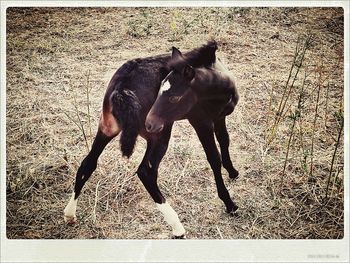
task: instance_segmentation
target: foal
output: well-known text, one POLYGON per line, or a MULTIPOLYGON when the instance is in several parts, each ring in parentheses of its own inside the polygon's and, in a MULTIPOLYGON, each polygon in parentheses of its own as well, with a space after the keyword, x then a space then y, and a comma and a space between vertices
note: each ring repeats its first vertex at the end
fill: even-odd
MULTIPOLYGON (((193 68, 186 61, 179 50, 173 48, 172 60, 169 62, 171 71, 163 81, 156 100, 147 116, 145 124, 147 131, 151 133, 158 133, 165 129, 169 124, 181 119, 188 119, 195 130, 204 149, 209 163, 214 173, 219 198, 225 203, 227 213, 234 213, 238 208, 231 199, 222 179, 221 170, 221 158, 224 168, 228 171, 230 178, 235 179, 238 175, 237 171, 233 166, 229 154, 229 136, 226 128, 225 117, 233 112, 239 98, 235 83, 233 78, 226 69, 221 62, 217 59, 213 66, 208 68, 193 68), (215 143, 214 132, 219 143, 221 151, 221 157, 215 143)), ((164 204, 157 206, 161 209, 164 204)), ((180 229, 180 222, 177 223, 180 229)))
POLYGON ((229 139, 226 129, 224 116, 232 112, 238 98, 234 86, 234 82, 226 76, 219 79, 221 74, 216 68, 221 66, 216 60, 215 52, 217 48, 216 42, 212 41, 183 55, 174 47, 172 56, 163 55, 141 59, 137 59, 129 61, 119 68, 110 81, 103 102, 103 108, 96 137, 89 153, 82 162, 77 172, 74 191, 70 200, 64 211, 64 218, 67 223, 76 223, 76 216, 77 200, 85 183, 96 168, 97 160, 105 147, 111 140, 121 132, 120 144, 123 155, 128 157, 132 154, 137 136, 140 135, 147 140, 147 148, 143 159, 136 173, 164 216, 167 223, 171 225, 174 237, 184 237, 185 231, 176 213, 166 201, 159 189, 157 184, 158 166, 167 149, 172 127, 174 121, 183 117, 188 118, 196 130, 204 147, 215 175, 219 196, 224 202, 228 212, 234 212, 238 208, 232 201, 223 183, 220 171, 221 163, 220 156, 216 148, 213 135, 206 132, 214 129, 221 148, 223 165, 229 172, 230 178, 234 178, 239 174, 233 167, 228 152, 229 139), (191 103, 176 108, 182 111, 172 115, 166 116, 159 113, 163 106, 159 106, 169 92, 164 92, 167 83, 180 83, 171 88, 171 90, 183 89, 189 86, 181 86, 181 81, 188 81, 188 74, 192 74, 192 79, 195 84, 193 90, 198 86, 209 87, 200 83, 210 81, 204 75, 214 80, 218 88, 213 94, 212 100, 207 100, 199 94, 206 91, 198 87, 199 93, 188 92, 181 98, 170 97, 170 103, 181 105, 187 100, 191 103), (214 126, 200 120, 203 113, 195 110, 211 103, 217 104, 223 100, 224 105, 219 109, 212 107, 217 113, 212 112, 217 120, 214 126), (176 75, 179 70, 185 75, 181 80, 180 75, 176 75), (206 71, 217 72, 214 74, 205 74, 206 71), (200 81, 201 72, 204 73, 200 81))

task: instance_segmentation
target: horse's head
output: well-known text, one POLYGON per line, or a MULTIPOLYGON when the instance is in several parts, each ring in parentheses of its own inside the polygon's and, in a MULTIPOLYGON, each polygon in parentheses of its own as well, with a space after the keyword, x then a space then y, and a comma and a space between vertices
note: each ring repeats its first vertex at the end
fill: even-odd
POLYGON ((191 82, 195 76, 195 69, 188 64, 179 50, 173 47, 171 60, 169 64, 171 71, 162 82, 159 91, 157 98, 147 116, 145 123, 146 130, 153 133, 160 132, 163 128, 165 123, 181 119, 188 113, 195 104, 197 100, 196 96, 191 87, 191 82))

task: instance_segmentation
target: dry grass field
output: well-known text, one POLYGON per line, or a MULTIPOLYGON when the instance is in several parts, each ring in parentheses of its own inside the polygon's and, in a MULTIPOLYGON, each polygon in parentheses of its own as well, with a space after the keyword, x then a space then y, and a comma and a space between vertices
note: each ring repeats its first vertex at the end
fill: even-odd
POLYGON ((186 120, 175 123, 168 151, 159 168, 159 185, 164 195, 177 212, 187 232, 187 239, 341 239, 344 234, 344 141, 343 137, 344 43, 343 9, 339 8, 7 8, 6 65, 6 172, 6 234, 9 239, 166 239, 171 237, 171 231, 135 173, 145 151, 145 141, 139 137, 133 156, 128 160, 122 157, 119 148, 119 136, 109 144, 99 160, 97 169, 86 185, 78 203, 78 223, 72 226, 65 225, 63 218, 63 210, 71 195, 76 171, 87 152, 96 131, 103 96, 109 80, 116 69, 129 59, 167 53, 175 46, 184 51, 200 46, 213 37, 219 44, 218 55, 236 77, 241 98, 235 111, 227 120, 231 140, 230 151, 234 165, 240 172, 240 177, 232 182, 223 169, 224 180, 231 195, 240 208, 240 216, 232 217, 225 213, 223 204, 217 196, 214 177, 195 133, 186 120))

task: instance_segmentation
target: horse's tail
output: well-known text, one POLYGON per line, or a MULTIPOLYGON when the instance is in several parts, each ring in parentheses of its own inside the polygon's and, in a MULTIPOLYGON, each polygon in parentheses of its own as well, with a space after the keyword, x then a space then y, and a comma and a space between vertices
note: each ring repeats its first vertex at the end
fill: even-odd
POLYGON ((140 114, 141 106, 139 100, 134 91, 129 89, 127 84, 130 78, 130 73, 134 71, 138 64, 134 61, 129 61, 121 66, 117 71, 110 81, 108 90, 106 95, 110 104, 112 105, 112 113, 115 118, 120 126, 122 133, 121 132, 120 144, 122 155, 129 158, 133 152, 136 141, 140 128, 140 114))
POLYGON ((112 92, 110 99, 113 106, 112 111, 113 116, 116 118, 121 127, 122 133, 121 132, 120 144, 122 155, 128 158, 132 155, 136 141, 140 128, 140 114, 141 106, 139 101, 135 93, 128 89, 117 89, 112 92))

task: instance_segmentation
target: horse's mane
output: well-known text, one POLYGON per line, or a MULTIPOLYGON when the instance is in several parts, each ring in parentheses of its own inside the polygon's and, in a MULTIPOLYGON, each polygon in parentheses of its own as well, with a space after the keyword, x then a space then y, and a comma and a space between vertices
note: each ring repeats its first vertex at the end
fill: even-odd
POLYGON ((211 40, 213 41, 209 41, 205 44, 198 48, 192 50, 183 54, 183 58, 184 60, 175 59, 171 59, 168 64, 170 68, 174 68, 183 66, 183 64, 187 63, 193 67, 197 68, 198 67, 208 67, 212 65, 215 61, 216 57, 215 53, 217 49, 217 44, 215 40, 211 40))

